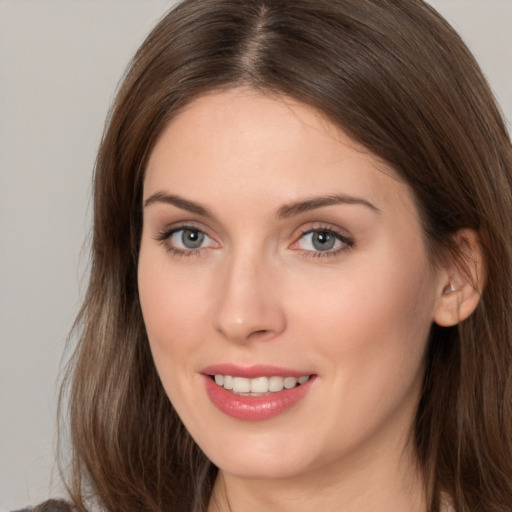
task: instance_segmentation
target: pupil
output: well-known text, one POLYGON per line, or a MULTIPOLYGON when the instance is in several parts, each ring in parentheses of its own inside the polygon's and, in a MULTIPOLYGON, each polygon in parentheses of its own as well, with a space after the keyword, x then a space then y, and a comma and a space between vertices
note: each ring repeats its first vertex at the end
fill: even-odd
POLYGON ((199 248, 202 244, 204 239, 204 234, 199 231, 193 230, 184 230, 182 236, 182 242, 185 247, 191 249, 199 248))
POLYGON ((316 250, 323 251, 329 250, 333 248, 335 244, 335 237, 331 234, 327 232, 317 232, 313 234, 312 241, 313 245, 316 250))

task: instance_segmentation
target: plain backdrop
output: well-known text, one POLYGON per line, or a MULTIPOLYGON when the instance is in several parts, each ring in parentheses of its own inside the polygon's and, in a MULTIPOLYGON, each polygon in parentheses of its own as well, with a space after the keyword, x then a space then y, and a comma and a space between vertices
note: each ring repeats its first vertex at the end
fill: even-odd
MULTIPOLYGON (((52 479, 58 370, 63 349, 86 286, 88 236, 90 228, 90 193, 91 175, 108 108, 127 63, 151 27, 174 2, 166 0, 0 0, 0 511, 9 511, 62 493, 58 478, 52 479)), ((512 0, 429 0, 452 23, 477 57, 511 126, 512 116, 512 0)))

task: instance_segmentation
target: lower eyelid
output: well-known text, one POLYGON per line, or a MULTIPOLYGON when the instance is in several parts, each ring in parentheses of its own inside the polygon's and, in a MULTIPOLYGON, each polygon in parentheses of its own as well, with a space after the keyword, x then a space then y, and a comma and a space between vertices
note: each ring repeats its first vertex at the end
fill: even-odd
POLYGON ((186 257, 197 256, 201 256, 205 248, 197 249, 190 250, 177 248, 169 245, 170 244, 164 244, 164 247, 167 253, 171 254, 175 256, 186 257))
POLYGON ((354 243, 347 243, 345 242, 339 247, 335 249, 323 251, 317 250, 300 250, 301 257, 306 258, 313 258, 324 259, 341 257, 344 254, 350 251, 354 248, 354 243))

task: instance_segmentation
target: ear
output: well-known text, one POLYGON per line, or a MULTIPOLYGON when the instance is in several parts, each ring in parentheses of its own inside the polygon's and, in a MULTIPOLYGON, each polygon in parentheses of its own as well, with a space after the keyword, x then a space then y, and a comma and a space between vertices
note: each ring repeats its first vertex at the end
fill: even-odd
POLYGON ((454 241, 457 249, 442 266, 439 294, 434 313, 434 322, 440 326, 447 327, 456 325, 470 316, 478 305, 483 287, 485 283, 485 276, 483 256, 478 235, 473 229, 462 229, 455 234, 454 241))

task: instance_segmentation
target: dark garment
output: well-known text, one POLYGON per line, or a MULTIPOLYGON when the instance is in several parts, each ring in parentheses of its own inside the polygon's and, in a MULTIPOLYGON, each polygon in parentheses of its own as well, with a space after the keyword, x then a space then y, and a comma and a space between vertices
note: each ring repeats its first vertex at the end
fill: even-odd
POLYGON ((59 500, 49 500, 37 506, 23 509, 16 511, 12 511, 15 512, 72 512, 71 506, 67 503, 63 501, 59 500))

